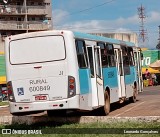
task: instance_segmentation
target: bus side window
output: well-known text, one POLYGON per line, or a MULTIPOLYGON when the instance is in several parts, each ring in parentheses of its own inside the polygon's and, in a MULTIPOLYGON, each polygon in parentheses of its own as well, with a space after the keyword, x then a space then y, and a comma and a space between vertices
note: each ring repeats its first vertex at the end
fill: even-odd
POLYGON ((101 51, 101 55, 102 65, 104 67, 108 67, 108 63, 107 50, 105 43, 99 42, 98 41, 97 46, 100 46, 101 51))
POLYGON ((117 65, 116 64, 114 53, 114 49, 112 44, 108 44, 106 45, 107 51, 108 61, 109 67, 113 67, 117 65))
POLYGON ((79 67, 80 68, 87 68, 88 66, 87 56, 85 42, 82 40, 76 40, 76 46, 77 56, 79 67))
POLYGON ((131 66, 135 65, 134 60, 133 50, 132 47, 128 47, 128 51, 129 63, 131 66))
POLYGON ((121 46, 123 58, 123 65, 125 66, 129 66, 129 60, 128 51, 126 46, 121 46))
POLYGON ((91 73, 91 77, 94 77, 95 76, 94 71, 94 65, 93 58, 92 47, 88 47, 88 55, 90 66, 91 73))

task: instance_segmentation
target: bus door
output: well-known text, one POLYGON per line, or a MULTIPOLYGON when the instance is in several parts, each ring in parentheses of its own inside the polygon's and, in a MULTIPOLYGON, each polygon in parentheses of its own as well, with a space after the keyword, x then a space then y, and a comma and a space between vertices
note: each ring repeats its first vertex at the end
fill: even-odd
POLYGON ((118 72, 117 71, 118 75, 118 83, 119 93, 119 97, 125 97, 126 95, 126 88, 125 84, 124 71, 123 61, 122 50, 120 49, 114 49, 115 54, 116 58, 116 65, 118 72))
POLYGON ((89 61, 91 73, 91 79, 92 95, 92 107, 94 107, 103 106, 104 104, 104 97, 103 82, 102 71, 101 54, 100 47, 98 46, 87 46, 89 61))
POLYGON ((140 87, 139 92, 142 92, 143 90, 143 85, 142 72, 141 66, 143 65, 141 63, 142 59, 141 52, 142 51, 138 50, 138 71, 139 77, 138 75, 139 81, 139 89, 140 87))
POLYGON ((143 82, 142 78, 141 65, 141 52, 137 49, 135 49, 134 54, 136 69, 137 75, 137 79, 138 83, 137 81, 138 87, 137 85, 139 92, 142 92, 143 88, 143 82))

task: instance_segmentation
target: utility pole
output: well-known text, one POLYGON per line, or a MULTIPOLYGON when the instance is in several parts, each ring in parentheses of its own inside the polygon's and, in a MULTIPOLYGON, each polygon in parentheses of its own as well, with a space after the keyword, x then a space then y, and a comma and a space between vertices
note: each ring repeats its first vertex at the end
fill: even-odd
POLYGON ((147 38, 147 29, 146 31, 144 25, 146 17, 145 12, 145 6, 144 8, 141 4, 141 7, 138 7, 138 13, 140 21, 140 28, 139 33, 140 31, 139 36, 141 41, 142 39, 143 45, 144 47, 145 43, 145 42, 147 38))

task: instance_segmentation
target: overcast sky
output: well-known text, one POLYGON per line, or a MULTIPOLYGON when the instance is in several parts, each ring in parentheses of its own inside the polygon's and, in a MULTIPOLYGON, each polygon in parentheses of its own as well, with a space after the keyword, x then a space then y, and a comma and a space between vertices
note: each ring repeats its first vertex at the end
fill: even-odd
MULTIPOLYGON (((140 20, 138 17, 138 9, 136 9, 142 5, 145 7, 145 13, 146 17, 145 22, 145 28, 147 31, 147 36, 145 44, 147 48, 155 48, 158 42, 159 33, 158 28, 160 24, 160 0, 54 0, 52 1, 53 13, 53 23, 54 29, 67 29, 84 32, 134 32, 138 34, 136 35, 139 35, 140 25, 140 20)), ((139 45, 143 45, 140 42, 143 40, 139 39, 139 45)))

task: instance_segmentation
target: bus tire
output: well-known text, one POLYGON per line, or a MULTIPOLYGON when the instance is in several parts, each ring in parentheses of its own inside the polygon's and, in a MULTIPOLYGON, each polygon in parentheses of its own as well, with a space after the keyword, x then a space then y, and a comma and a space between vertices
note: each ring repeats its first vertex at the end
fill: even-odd
POLYGON ((105 96, 105 100, 104 109, 105 115, 108 115, 110 111, 110 97, 108 92, 106 90, 105 96))
POLYGON ((131 103, 135 103, 137 99, 137 88, 138 87, 134 86, 133 91, 133 96, 129 98, 129 100, 131 103))
POLYGON ((49 110, 48 109, 47 114, 49 117, 56 116, 65 116, 66 114, 66 110, 49 110))

